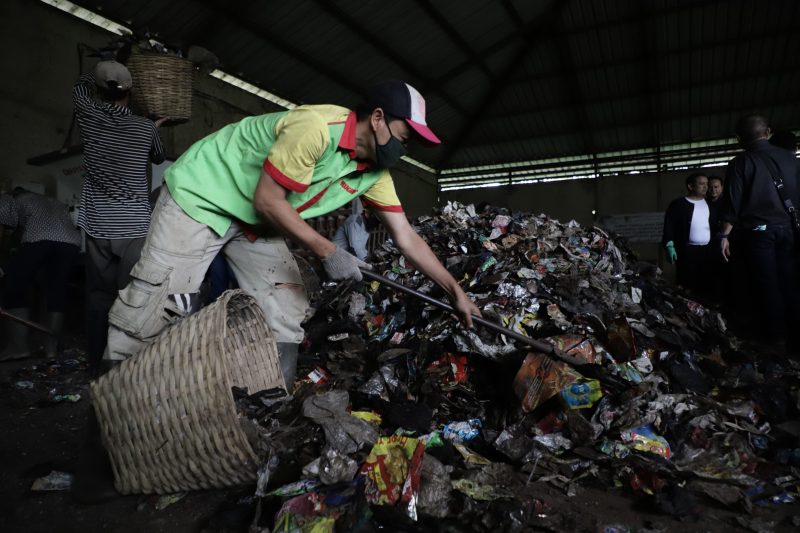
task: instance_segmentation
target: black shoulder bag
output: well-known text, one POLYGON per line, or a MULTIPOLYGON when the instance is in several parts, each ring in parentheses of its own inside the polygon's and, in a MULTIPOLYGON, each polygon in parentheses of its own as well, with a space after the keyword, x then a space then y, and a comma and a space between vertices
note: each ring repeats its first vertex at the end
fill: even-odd
POLYGON ((771 178, 775 186, 778 195, 782 203, 790 218, 796 237, 800 238, 800 214, 792 201, 787 195, 783 179, 776 164, 768 157, 762 157, 760 153, 757 155, 766 163, 770 171, 771 178))

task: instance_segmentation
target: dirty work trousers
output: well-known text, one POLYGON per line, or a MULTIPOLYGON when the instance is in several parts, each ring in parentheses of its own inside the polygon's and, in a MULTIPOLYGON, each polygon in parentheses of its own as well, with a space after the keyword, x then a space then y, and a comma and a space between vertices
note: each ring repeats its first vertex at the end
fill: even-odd
POLYGON ((45 290, 48 312, 64 312, 66 308, 67 284, 71 269, 79 254, 79 247, 69 243, 50 241, 38 241, 20 244, 15 254, 11 256, 6 266, 2 294, 1 305, 8 309, 28 307, 28 294, 39 272, 45 270, 45 290))
POLYGON ((86 303, 87 349, 91 372, 96 372, 106 349, 108 330, 108 317, 109 311, 120 290, 130 282, 130 272, 139 258, 145 237, 122 239, 105 239, 92 237, 86 234, 86 303))
POLYGON ((711 292, 710 288, 711 284, 711 273, 710 268, 713 259, 712 256, 713 250, 711 244, 703 245, 687 245, 682 250, 678 258, 676 266, 677 280, 680 285, 689 290, 695 295, 705 295, 711 292))
POLYGON ((263 310, 277 342, 300 344, 303 338, 302 322, 308 308, 308 300, 299 269, 283 237, 277 234, 249 241, 234 223, 223 236, 217 235, 211 228, 189 217, 173 199, 168 189, 164 187, 156 203, 149 232, 144 244, 140 259, 131 271, 132 280, 119 294, 109 313, 108 346, 104 357, 109 360, 122 360, 133 355, 156 337, 169 325, 191 312, 182 303, 197 293, 211 262, 220 251, 224 254, 241 288, 254 297, 263 310))

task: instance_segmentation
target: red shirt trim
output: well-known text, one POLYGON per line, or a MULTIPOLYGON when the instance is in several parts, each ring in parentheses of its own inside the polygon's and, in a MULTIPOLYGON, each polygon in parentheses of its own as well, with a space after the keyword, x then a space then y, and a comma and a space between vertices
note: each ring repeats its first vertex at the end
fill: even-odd
MULTIPOLYGON (((351 112, 344 122, 345 126, 338 146, 340 149, 348 151, 351 159, 355 159, 356 137, 356 132, 357 116, 355 112, 351 112)), ((342 122, 331 123, 333 124, 337 124, 342 122)))
POLYGON ((296 211, 299 213, 307 209, 313 205, 318 202, 328 189, 327 187, 321 191, 305 203, 297 208, 296 211))
POLYGON ((361 199, 363 204, 370 207, 380 211, 391 212, 404 212, 403 207, 399 205, 385 205, 377 203, 366 198, 365 199, 362 195, 361 199))
POLYGON ((298 182, 289 177, 284 174, 267 159, 265 159, 263 166, 263 170, 274 180, 280 185, 289 190, 300 193, 304 192, 308 189, 309 185, 298 182))
MULTIPOLYGON (((344 122, 345 126, 338 146, 338 148, 347 151, 350 158, 352 159, 356 159, 356 155, 355 151, 356 145, 356 136, 357 114, 352 111, 344 122)), ((356 170, 359 171, 364 171, 372 168, 373 164, 369 161, 364 161, 358 160, 356 170)), ((330 123, 333 124, 337 124, 342 122, 330 123)))

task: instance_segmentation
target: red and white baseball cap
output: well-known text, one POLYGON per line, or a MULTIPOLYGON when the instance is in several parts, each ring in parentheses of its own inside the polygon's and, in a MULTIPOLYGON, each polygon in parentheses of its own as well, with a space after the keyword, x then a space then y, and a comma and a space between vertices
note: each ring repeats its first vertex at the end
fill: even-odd
POLYGON ((402 81, 396 80, 389 80, 377 84, 369 88, 367 92, 367 104, 373 109, 380 107, 384 112, 399 118, 403 118, 420 138, 430 145, 441 144, 440 140, 426 124, 426 110, 425 101, 421 94, 412 86, 402 81))

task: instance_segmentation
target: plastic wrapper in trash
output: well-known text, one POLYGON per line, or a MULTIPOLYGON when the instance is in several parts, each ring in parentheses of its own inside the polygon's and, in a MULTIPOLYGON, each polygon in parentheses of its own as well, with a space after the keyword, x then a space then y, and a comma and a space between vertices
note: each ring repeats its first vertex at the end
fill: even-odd
POLYGON ((496 449, 508 457, 513 460, 519 460, 531 449, 531 439, 525 434, 525 430, 514 426, 506 428, 498 435, 493 444, 496 449))
POLYGON ((358 464, 351 458, 338 452, 335 449, 327 448, 322 455, 304 467, 303 466, 302 472, 304 476, 317 477, 324 485, 332 485, 343 482, 352 480, 355 476, 358 470, 358 464))
POLYGON ((420 442, 424 443, 427 449, 431 448, 435 448, 444 446, 441 433, 440 431, 435 431, 428 434, 419 437, 420 442))
POLYGON ((354 417, 365 421, 380 427, 382 419, 381 415, 372 411, 351 411, 350 414, 354 417))
POLYGON ((442 437, 454 443, 462 443, 470 441, 476 438, 480 433, 482 424, 480 419, 470 419, 470 420, 458 422, 453 422, 445 425, 442 431, 442 437))
MULTIPOLYGON (((513 389, 516 395, 521 400, 523 410, 527 412, 533 411, 538 406, 581 377, 577 372, 564 363, 558 362, 543 354, 537 353, 529 353, 525 359, 513 382, 513 389)), ((590 341, 582 337, 571 335, 566 335, 548 339, 554 345, 568 354, 579 358, 588 363, 594 363, 596 353, 590 341)))
POLYGON ((56 389, 51 389, 49 392, 49 401, 52 403, 60 403, 64 402, 75 403, 81 400, 81 395, 76 393, 70 394, 59 394, 56 389))
POLYGON ((319 487, 321 483, 315 479, 304 479, 278 487, 267 494, 267 496, 282 497, 296 496, 307 493, 319 487))
POLYGON ((420 513, 438 518, 443 518, 449 514, 450 493, 452 489, 448 470, 440 461, 431 455, 425 454, 423 458, 420 474, 420 485, 418 497, 418 508, 420 513))
POLYGON ((454 489, 466 495, 475 500, 482 501, 491 501, 499 499, 507 499, 512 498, 512 494, 507 491, 489 484, 484 484, 468 479, 457 479, 450 482, 454 489))
POLYGON ((176 503, 185 497, 189 492, 181 492, 179 493, 169 494, 160 496, 157 501, 155 505, 156 510, 163 510, 172 505, 176 503))
POLYGON ((415 521, 417 517, 416 506, 420 481, 420 471, 425 450, 425 445, 415 438, 399 436, 381 437, 373 447, 359 473, 366 478, 365 497, 369 503, 380 505, 402 505, 405 513, 415 521))
POLYGON ((74 477, 72 474, 59 471, 52 471, 46 476, 38 478, 33 482, 31 489, 33 491, 59 491, 71 489, 74 477))
POLYGON ((596 401, 600 399, 603 395, 601 388, 600 382, 596 380, 579 380, 572 383, 560 391, 560 399, 562 404, 569 409, 583 409, 592 407, 596 401))
POLYGON ((353 502, 357 500, 362 486, 358 480, 347 483, 341 483, 333 487, 321 487, 317 490, 296 496, 283 502, 282 506, 276 515, 275 524, 271 532, 294 533, 298 532, 307 533, 334 533, 336 520, 344 514, 353 502))
POLYGON ((321 367, 316 367, 307 376, 314 384, 318 385, 322 385, 328 382, 331 378, 331 374, 325 369, 321 367))
POLYGON ((553 322, 556 326, 563 330, 569 329, 572 325, 571 323, 559 308, 557 304, 547 304, 547 315, 553 322))
POLYGON ((365 314, 365 310, 367 303, 367 298, 363 294, 356 292, 351 292, 348 303, 348 318, 354 321, 365 314))
POLYGON ((533 440, 546 448, 553 453, 559 453, 563 451, 572 449, 573 445, 572 441, 559 433, 554 433, 550 434, 533 436, 533 440))
POLYGON ((320 516, 327 512, 323 496, 314 492, 309 492, 292 498, 283 503, 276 516, 273 532, 290 533, 300 532, 305 533, 333 533, 335 529, 335 516, 320 516))
POLYGON ((318 478, 319 476, 321 457, 318 457, 311 462, 305 465, 302 469, 302 475, 308 477, 318 478))
POLYGON ((598 529, 599 533, 635 533, 635 529, 629 526, 622 524, 608 524, 602 526, 598 529))
POLYGON ((615 365, 615 366, 620 377, 632 383, 637 384, 644 382, 644 378, 639 370, 630 362, 619 364, 615 365))
POLYGON ((342 453, 354 453, 366 446, 374 444, 379 436, 377 431, 373 425, 352 416, 346 411, 349 401, 349 396, 347 390, 334 390, 325 393, 307 398, 303 403, 303 415, 311 419, 323 428, 328 446, 342 453))
POLYGON ((469 449, 464 445, 460 443, 454 443, 453 445, 456 450, 460 453, 464 460, 467 465, 487 465, 492 463, 489 460, 477 453, 469 449))
POLYGON ((458 355, 449 353, 445 353, 438 359, 428 366, 428 372, 435 373, 440 372, 444 372, 443 382, 446 384, 455 383, 466 383, 468 380, 468 358, 464 355, 458 355))
POLYGON ((503 355, 510 354, 518 349, 512 344, 493 344, 485 342, 474 331, 468 330, 460 330, 452 337, 459 351, 464 352, 474 352, 491 359, 500 359, 503 355))
POLYGON ((661 436, 655 433, 654 429, 650 425, 646 425, 621 432, 622 441, 630 445, 634 450, 647 452, 662 456, 666 459, 670 459, 671 455, 671 451, 669 443, 661 436))
POLYGON ((257 473, 257 479, 255 495, 258 497, 264 497, 266 493, 266 490, 270 482, 272 472, 276 469, 279 464, 279 460, 277 456, 271 454, 263 464, 259 466, 257 473))
POLYGON ((530 300, 531 296, 527 289, 518 285, 510 283, 504 283, 499 285, 495 292, 498 296, 504 296, 519 302, 524 302, 530 300))
POLYGON ((597 444, 596 449, 601 452, 612 457, 623 459, 631 454, 630 449, 622 443, 618 441, 612 441, 604 438, 600 443, 597 444))

